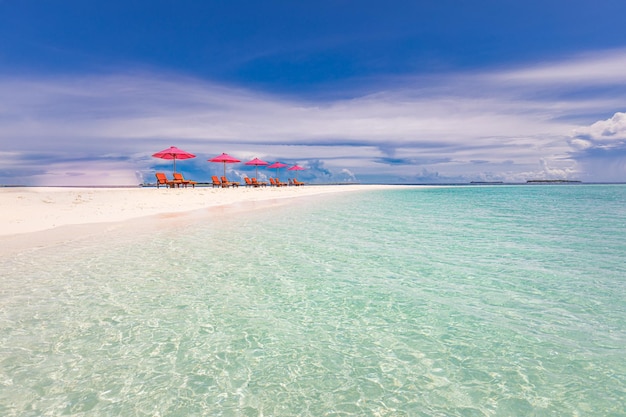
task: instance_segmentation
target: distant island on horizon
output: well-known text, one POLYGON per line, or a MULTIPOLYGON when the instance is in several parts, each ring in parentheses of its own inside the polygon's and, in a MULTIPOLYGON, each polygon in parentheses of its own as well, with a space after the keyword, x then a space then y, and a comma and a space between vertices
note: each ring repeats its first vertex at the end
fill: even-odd
POLYGON ((526 183, 581 183, 581 181, 579 180, 571 180, 559 179, 555 180, 539 179, 536 179, 532 180, 527 180, 526 183))
MULTIPOLYGON (((550 184, 573 183, 582 183, 582 181, 578 180, 554 179, 555 180, 545 179, 533 179, 528 181, 527 179, 526 184, 550 184)), ((516 184, 514 183, 507 183, 503 181, 471 181, 470 184, 475 185, 488 185, 509 184, 516 184)), ((522 183, 516 183, 519 184, 524 184, 522 183)))
POLYGON ((504 184, 504 182, 502 181, 471 181, 470 184, 504 184))

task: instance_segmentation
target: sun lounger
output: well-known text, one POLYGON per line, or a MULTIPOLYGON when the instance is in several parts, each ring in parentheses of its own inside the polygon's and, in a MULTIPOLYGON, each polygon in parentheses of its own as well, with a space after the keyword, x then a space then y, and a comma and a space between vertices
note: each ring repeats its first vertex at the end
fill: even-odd
POLYGON ((296 186, 301 186, 305 184, 304 182, 301 182, 294 178, 293 180, 293 184, 296 186))
POLYGON ((217 176, 212 176, 212 186, 213 188, 218 187, 223 187, 222 183, 221 182, 218 178, 217 176))
POLYGON ((159 172, 155 173, 157 180, 156 184, 159 189, 160 185, 164 185, 170 188, 179 187, 180 183, 176 181, 167 179, 166 175, 164 173, 159 172))
POLYGON ((174 181, 175 181, 182 185, 186 188, 188 185, 192 185, 193 189, 197 183, 196 181, 189 180, 185 179, 181 173, 173 173, 174 181))
POLYGON ((266 186, 269 185, 265 182, 258 182, 256 177, 251 179, 252 184, 258 187, 259 186, 266 186))
POLYGON ((288 185, 288 184, 280 182, 281 181, 277 178, 273 178, 271 177, 269 178, 270 184, 271 186, 275 186, 277 187, 284 186, 288 185))
POLYGON ((222 186, 225 187, 237 187, 241 184, 238 182, 232 182, 228 181, 226 177, 224 176, 221 177, 222 186))
POLYGON ((246 177, 243 179, 245 180, 245 184, 243 184, 247 187, 257 187, 258 185, 253 184, 252 180, 250 178, 246 177))

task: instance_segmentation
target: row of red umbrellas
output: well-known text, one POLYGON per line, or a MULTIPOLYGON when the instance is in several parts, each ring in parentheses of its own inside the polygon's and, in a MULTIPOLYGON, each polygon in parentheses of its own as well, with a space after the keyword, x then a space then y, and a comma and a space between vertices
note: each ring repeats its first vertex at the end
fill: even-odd
MULTIPOLYGON (((169 160, 173 160, 173 171, 176 172, 176 160, 181 160, 194 158, 197 156, 173 146, 169 148, 151 155, 154 157, 169 160)), ((280 162, 276 162, 272 164, 257 158, 255 158, 245 163, 245 165, 255 166, 256 170, 256 177, 258 177, 258 166, 266 166, 270 169, 278 169, 286 167, 289 165, 280 162)), ((241 161, 223 152, 221 155, 208 160, 209 162, 222 163, 224 164, 224 176, 226 176, 226 163, 239 163, 241 161)), ((305 169, 297 165, 294 165, 287 170, 297 171, 305 169)))

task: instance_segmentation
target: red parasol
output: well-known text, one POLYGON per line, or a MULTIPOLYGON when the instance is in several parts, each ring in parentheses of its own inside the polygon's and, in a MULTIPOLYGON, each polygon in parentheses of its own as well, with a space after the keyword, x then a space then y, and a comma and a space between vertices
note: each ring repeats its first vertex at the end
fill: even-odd
POLYGON ((288 171, 296 171, 296 180, 297 178, 297 171, 300 171, 306 169, 302 167, 296 164, 297 165, 291 166, 293 167, 288 168, 288 171))
POLYGON ((225 153, 222 153, 222 154, 218 156, 208 160, 210 162, 220 162, 224 164, 224 176, 226 176, 226 163, 237 163, 241 162, 241 161, 225 153))
POLYGON ((286 167, 289 165, 280 162, 276 162, 268 166, 267 167, 267 168, 272 169, 277 169, 277 175, 280 181, 279 173, 279 169, 282 168, 286 167))
POLYGON ((156 153, 152 155, 153 157, 170 160, 173 160, 173 172, 176 173, 176 159, 187 159, 194 158, 197 156, 173 146, 171 147, 162 151, 156 153))
POLYGON ((255 158, 245 163, 245 165, 254 165, 256 169, 256 173, 255 177, 258 181, 258 166, 263 166, 268 165, 268 162, 261 160, 257 158, 255 158))

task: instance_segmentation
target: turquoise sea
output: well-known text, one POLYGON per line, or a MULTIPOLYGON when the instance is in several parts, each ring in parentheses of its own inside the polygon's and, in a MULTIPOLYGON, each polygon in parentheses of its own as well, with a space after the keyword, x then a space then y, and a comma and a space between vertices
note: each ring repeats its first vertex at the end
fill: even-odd
POLYGON ((0 416, 626 416, 626 185, 503 185, 374 190, 298 200, 288 205, 178 222, 151 230, 112 232, 0 260, 0 416))

